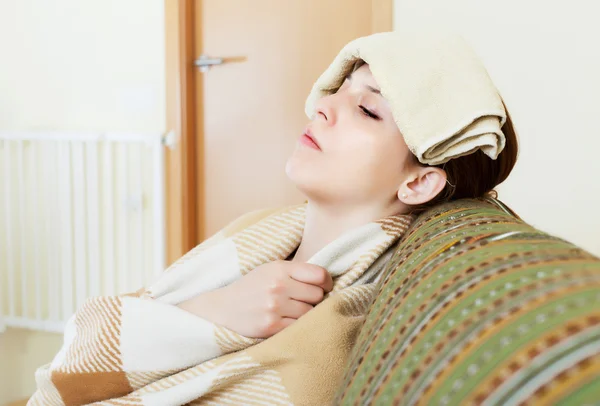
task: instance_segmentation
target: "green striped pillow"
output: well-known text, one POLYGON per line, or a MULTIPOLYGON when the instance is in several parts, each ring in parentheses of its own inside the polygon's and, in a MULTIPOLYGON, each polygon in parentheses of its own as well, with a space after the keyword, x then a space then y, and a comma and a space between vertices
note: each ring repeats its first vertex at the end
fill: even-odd
POLYGON ((483 200, 465 200, 444 204, 422 214, 400 243, 379 283, 379 290, 352 354, 343 383, 338 393, 336 404, 465 405, 470 404, 510 405, 522 403, 568 405, 600 404, 600 260, 570 243, 537 230, 521 220, 500 202, 492 198, 483 200))

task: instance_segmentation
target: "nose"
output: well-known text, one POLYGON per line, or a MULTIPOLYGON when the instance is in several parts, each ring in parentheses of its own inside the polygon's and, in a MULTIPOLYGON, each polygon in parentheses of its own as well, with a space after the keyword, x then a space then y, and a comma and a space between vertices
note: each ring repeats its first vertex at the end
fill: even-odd
POLYGON ((320 120, 324 122, 329 126, 334 125, 336 121, 338 116, 339 102, 335 94, 325 96, 321 97, 315 104, 315 110, 316 114, 314 120, 320 120))

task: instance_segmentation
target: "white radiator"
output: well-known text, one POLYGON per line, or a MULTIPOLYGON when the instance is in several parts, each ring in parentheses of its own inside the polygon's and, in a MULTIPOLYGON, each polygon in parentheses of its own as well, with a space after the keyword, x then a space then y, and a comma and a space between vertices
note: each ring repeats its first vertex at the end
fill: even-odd
POLYGON ((68 319, 87 297, 131 292, 149 283, 165 268, 165 227, 164 148, 162 135, 128 134, 5 133, 0 132, 0 325, 60 332, 68 319))

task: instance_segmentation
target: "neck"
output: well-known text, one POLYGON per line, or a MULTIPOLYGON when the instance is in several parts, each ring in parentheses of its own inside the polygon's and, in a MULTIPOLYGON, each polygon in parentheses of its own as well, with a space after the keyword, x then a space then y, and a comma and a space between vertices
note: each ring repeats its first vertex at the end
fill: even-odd
POLYGON ((379 207, 340 207, 339 205, 331 206, 309 201, 307 205, 305 225, 301 242, 292 260, 295 262, 306 262, 314 255, 324 247, 339 237, 346 232, 352 229, 368 223, 391 215, 400 213, 397 206, 385 208, 379 207))

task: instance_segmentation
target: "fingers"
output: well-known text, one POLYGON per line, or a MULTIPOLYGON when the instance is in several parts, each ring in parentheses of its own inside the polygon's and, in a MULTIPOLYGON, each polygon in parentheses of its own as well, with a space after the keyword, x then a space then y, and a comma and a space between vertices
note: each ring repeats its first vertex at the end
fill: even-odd
POLYGON ((305 263, 297 263, 292 266, 289 274, 291 278, 297 281, 321 287, 326 292, 330 292, 333 288, 333 281, 331 276, 326 269, 317 265, 305 263))
POLYGON ((292 300, 294 299, 289 299, 284 302, 282 306, 279 310, 279 315, 283 318, 298 319, 312 309, 313 309, 313 305, 302 301, 292 300))
POLYGON ((290 277, 287 288, 287 292, 290 298, 294 300, 307 303, 313 305, 320 303, 323 299, 324 295, 324 291, 322 287, 297 281, 291 278, 290 277))
POLYGON ((333 280, 331 275, 328 271, 323 268, 322 268, 325 273, 323 277, 323 281, 322 282, 319 286, 323 288, 325 292, 331 292, 333 289, 333 284, 334 286, 333 280))

